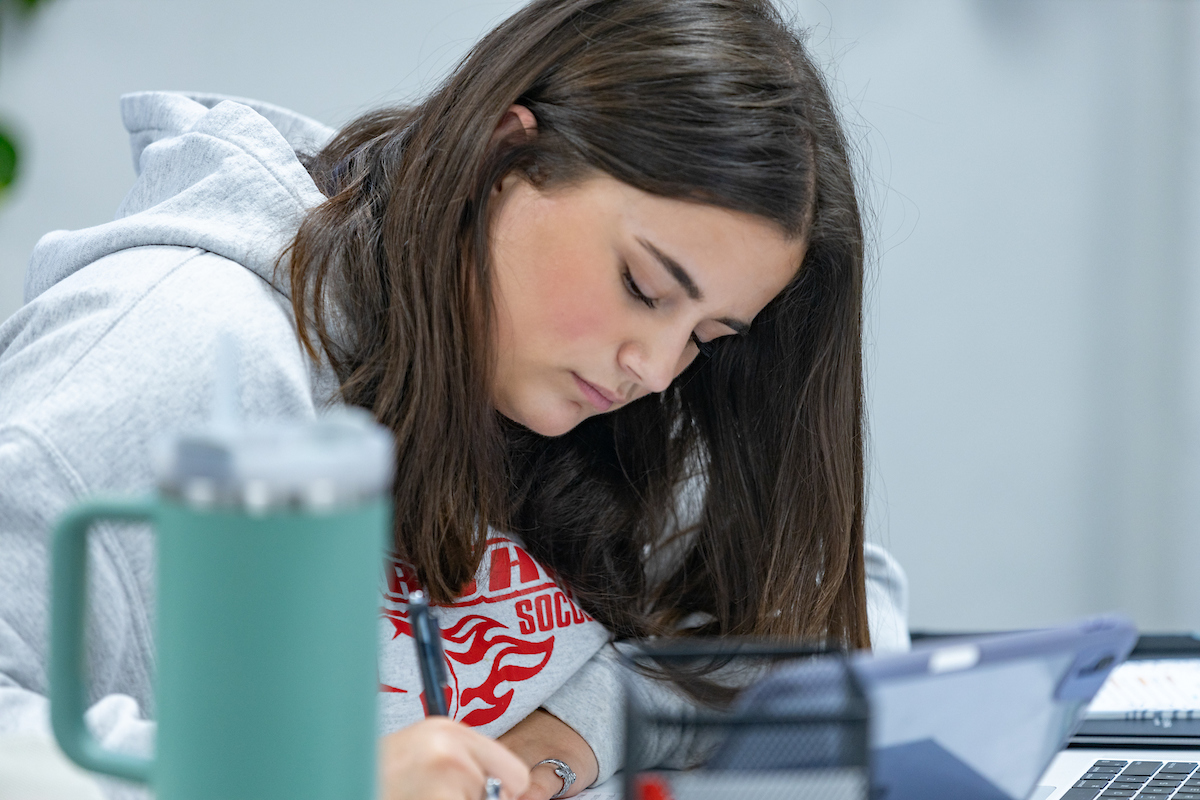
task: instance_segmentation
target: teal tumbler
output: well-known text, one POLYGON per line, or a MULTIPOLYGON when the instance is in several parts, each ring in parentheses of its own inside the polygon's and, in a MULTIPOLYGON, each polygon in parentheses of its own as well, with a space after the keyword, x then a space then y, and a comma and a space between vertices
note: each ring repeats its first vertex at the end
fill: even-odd
POLYGON ((309 424, 216 430, 176 440, 160 457, 158 494, 144 499, 93 499, 73 508, 59 521, 54 538, 51 655, 51 710, 54 732, 65 754, 85 768, 151 785, 160 800, 371 800, 375 797, 375 745, 376 651, 379 575, 392 516, 387 492, 393 471, 390 435, 365 416, 344 412, 309 424), (156 679, 157 732, 154 758, 146 759, 102 749, 82 720, 87 702, 83 639, 88 528, 102 520, 147 522, 155 529, 158 552, 156 679))

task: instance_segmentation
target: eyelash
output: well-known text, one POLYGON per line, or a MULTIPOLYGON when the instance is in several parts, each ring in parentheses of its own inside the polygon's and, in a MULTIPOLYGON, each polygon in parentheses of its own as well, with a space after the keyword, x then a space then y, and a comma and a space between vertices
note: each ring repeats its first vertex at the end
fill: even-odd
MULTIPOLYGON (((623 280, 626 288, 630 295, 648 307, 652 309, 657 308, 657 300, 649 297, 641 290, 635 282, 629 269, 625 268, 623 272, 623 280)), ((715 347, 714 342, 702 342, 694 331, 690 335, 690 340, 696 347, 700 356, 707 358, 713 354, 715 347)))
POLYGON ((652 309, 656 308, 657 300, 649 297, 644 294, 633 279, 630 270, 626 267, 623 272, 623 279, 626 289, 633 297, 652 309))

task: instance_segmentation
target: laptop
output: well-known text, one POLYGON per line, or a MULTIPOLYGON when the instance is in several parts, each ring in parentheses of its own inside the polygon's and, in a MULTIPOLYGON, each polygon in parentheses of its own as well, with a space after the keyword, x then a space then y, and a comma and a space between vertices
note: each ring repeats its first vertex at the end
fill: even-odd
POLYGON ((1129 659, 1113 670, 1092 703, 1071 741, 1071 748, 1060 753, 1040 780, 1036 800, 1087 800, 1129 797, 1200 798, 1200 639, 1193 635, 1141 635, 1129 659))
POLYGON ((1200 796, 1200 778, 1196 775, 1200 760, 1200 749, 1170 749, 1090 748, 1070 748, 1057 755, 1050 767, 1040 778, 1028 800, 1088 800, 1118 798, 1162 798, 1179 800, 1200 796))
POLYGON ((1073 745, 1100 747, 1176 747, 1200 749, 1200 639, 1195 635, 1149 635, 1143 634, 1126 662, 1115 669, 1090 706, 1087 715, 1071 740, 1073 745))

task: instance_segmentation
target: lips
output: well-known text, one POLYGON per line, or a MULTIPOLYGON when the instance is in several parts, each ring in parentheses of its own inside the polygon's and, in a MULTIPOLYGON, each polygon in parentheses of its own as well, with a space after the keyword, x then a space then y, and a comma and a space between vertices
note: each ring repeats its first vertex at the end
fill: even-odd
POLYGON ((586 400, 595 408, 600 412, 605 412, 611 408, 615 402, 616 398, 612 397, 603 390, 580 377, 579 375, 572 373, 578 387, 586 400))

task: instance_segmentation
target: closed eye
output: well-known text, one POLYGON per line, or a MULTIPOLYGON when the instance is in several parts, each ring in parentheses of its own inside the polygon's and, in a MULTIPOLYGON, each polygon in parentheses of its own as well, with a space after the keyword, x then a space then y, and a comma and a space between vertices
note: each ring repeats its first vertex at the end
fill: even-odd
POLYGON ((657 300, 649 297, 643 292, 634 280, 629 269, 625 268, 622 274, 623 281, 626 289, 633 297, 650 308, 656 308, 657 300))
MULTIPOLYGON (((626 267, 622 273, 622 279, 626 289, 632 297, 652 309, 657 307, 657 299, 647 296, 640 288, 634 279, 630 270, 626 267)), ((711 356, 715 352, 716 346, 715 341, 702 341, 694 331, 690 336, 690 341, 696 346, 699 355, 706 358, 711 356)))

